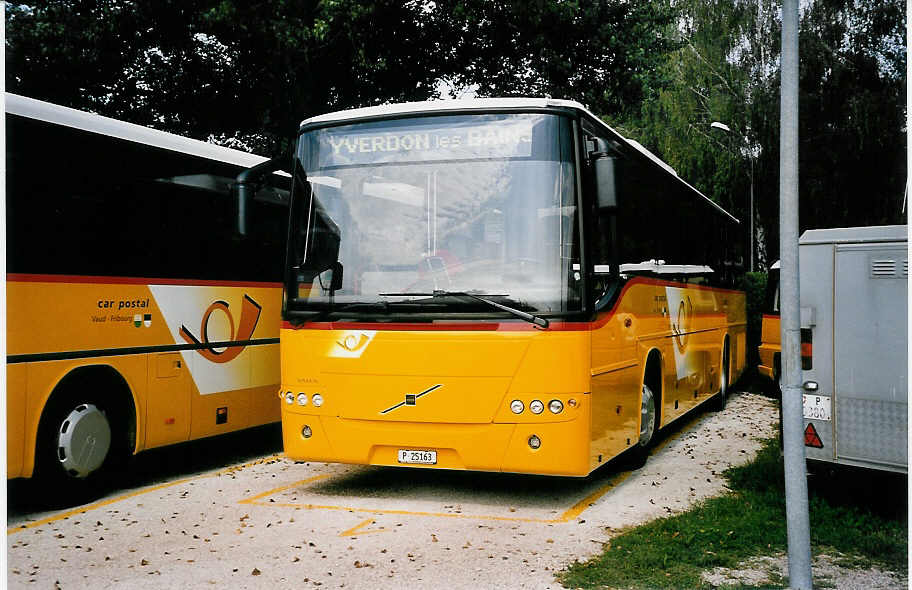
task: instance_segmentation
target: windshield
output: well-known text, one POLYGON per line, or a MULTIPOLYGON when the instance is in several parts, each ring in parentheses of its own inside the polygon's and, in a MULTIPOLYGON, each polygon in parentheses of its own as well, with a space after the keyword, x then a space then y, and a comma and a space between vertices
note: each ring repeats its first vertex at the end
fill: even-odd
POLYGON ((539 313, 560 313, 579 309, 579 257, 570 121, 562 116, 541 114, 492 114, 425 117, 364 123, 312 130, 302 135, 296 155, 314 192, 303 191, 298 177, 292 216, 290 255, 289 305, 298 309, 327 310, 358 309, 359 313, 388 313, 390 304, 425 303, 442 312, 492 310, 481 302, 465 297, 440 298, 441 292, 460 292, 487 296, 503 304, 539 313))

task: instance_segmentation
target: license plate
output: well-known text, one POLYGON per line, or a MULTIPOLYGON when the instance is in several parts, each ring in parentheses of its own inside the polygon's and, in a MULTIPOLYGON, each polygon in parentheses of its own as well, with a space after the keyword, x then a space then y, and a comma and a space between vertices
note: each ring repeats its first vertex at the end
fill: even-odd
POLYGON ((831 421, 831 397, 826 396, 803 394, 803 415, 805 419, 809 419, 831 421))
POLYGON ((437 463, 437 451, 421 450, 414 450, 400 449, 398 452, 398 462, 405 464, 428 464, 432 465, 437 463))

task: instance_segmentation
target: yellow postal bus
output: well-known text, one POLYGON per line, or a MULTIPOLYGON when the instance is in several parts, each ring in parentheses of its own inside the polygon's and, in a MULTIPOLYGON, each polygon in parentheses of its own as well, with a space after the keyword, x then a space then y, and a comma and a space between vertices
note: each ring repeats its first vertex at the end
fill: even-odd
POLYGON ((287 191, 271 188, 258 192, 250 240, 235 237, 236 215, 228 184, 242 170, 262 162, 265 158, 6 93, 7 367, 7 477, 45 476, 76 490, 120 459, 142 450, 277 421, 280 407, 275 398, 279 377, 278 339, 285 226, 287 222, 287 191))
POLYGON ((576 102, 542 99, 489 99, 385 106, 328 114, 303 121, 297 146, 289 228, 281 341, 283 437, 286 455, 294 459, 381 465, 583 476, 628 449, 643 455, 657 431, 713 397, 721 402, 745 366, 745 296, 736 288, 742 267, 738 221, 676 175, 672 169, 635 142, 623 138, 576 102))

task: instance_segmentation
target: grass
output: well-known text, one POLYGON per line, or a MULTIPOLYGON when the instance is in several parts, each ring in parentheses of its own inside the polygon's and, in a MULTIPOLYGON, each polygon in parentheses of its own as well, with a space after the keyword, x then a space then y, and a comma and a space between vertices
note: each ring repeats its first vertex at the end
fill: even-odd
MULTIPOLYGON (((603 554, 588 561, 574 563, 560 575, 560 581, 569 588, 621 588, 626 589, 709 588, 700 578, 703 571, 718 567, 732 568, 749 558, 785 551, 787 547, 783 474, 778 439, 766 441, 757 457, 747 465, 729 469, 724 474, 732 493, 705 501, 688 512, 654 521, 625 531, 612 539, 603 554)), ((907 540, 906 477, 893 474, 874 474, 856 471, 809 477, 809 496, 812 552, 837 551, 845 555, 843 562, 857 566, 877 564, 889 570, 907 573, 907 540)))

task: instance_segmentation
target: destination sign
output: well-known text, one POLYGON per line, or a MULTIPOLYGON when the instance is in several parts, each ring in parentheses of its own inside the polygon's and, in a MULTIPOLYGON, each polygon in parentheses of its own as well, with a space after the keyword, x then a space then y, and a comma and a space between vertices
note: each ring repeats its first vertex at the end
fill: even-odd
POLYGON ((323 130, 316 133, 319 143, 319 167, 397 162, 407 162, 493 158, 527 157, 532 155, 533 124, 538 116, 514 116, 508 119, 486 122, 482 124, 459 124, 435 127, 413 124, 399 125, 392 123, 386 128, 373 127, 368 130, 354 126, 323 130))

